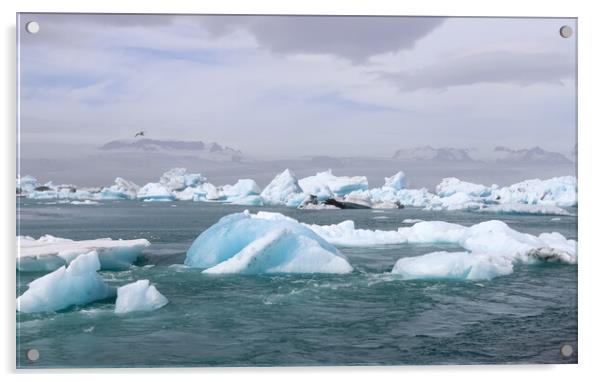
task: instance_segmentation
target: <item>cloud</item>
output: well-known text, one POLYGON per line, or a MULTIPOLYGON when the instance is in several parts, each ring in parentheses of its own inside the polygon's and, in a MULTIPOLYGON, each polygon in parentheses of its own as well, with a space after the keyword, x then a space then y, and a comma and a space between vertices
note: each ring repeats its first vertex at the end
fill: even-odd
POLYGON ((386 53, 412 49, 417 41, 428 34, 444 22, 444 18, 430 17, 376 17, 354 16, 200 16, 199 20, 202 26, 212 34, 218 36, 227 34, 238 29, 246 30, 254 36, 261 47, 280 54, 321 54, 332 55, 347 59, 354 63, 364 63, 369 57, 386 53))
POLYGON ((422 89, 444 90, 451 87, 484 83, 510 83, 525 86, 540 83, 562 84, 561 80, 574 77, 575 64, 570 55, 555 53, 530 53, 502 51, 472 54, 453 58, 449 60, 443 60, 437 64, 425 67, 412 71, 382 74, 382 77, 392 81, 403 91, 412 91, 422 89))

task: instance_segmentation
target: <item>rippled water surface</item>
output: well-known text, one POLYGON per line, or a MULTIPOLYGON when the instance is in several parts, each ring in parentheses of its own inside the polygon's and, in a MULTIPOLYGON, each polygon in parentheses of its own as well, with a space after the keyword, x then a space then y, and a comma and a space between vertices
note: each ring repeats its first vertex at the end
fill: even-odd
MULTIPOLYGON (((140 279, 149 279, 171 302, 157 311, 122 315, 113 314, 114 299, 56 313, 38 314, 17 314, 17 366, 22 367, 109 367, 325 365, 492 363, 576 363, 577 353, 564 359, 558 351, 563 344, 577 345, 577 266, 554 264, 516 265, 513 274, 488 281, 405 281, 388 274, 398 258, 442 250, 460 249, 449 245, 401 245, 366 248, 341 248, 356 270, 346 275, 204 275, 200 270, 182 267, 186 251, 196 236, 226 214, 243 211, 245 207, 191 202, 142 203, 138 202, 104 202, 98 205, 81 206, 24 200, 20 204, 19 234, 37 237, 46 234, 78 240, 106 237, 127 239, 148 238, 152 243, 135 266, 126 271, 101 273, 112 284, 118 286, 140 279), (40 359, 33 364, 23 356, 29 347, 40 350, 40 359)), ((402 226, 404 219, 442 220, 468 225, 491 219, 503 220, 516 230, 534 234, 555 231, 577 240, 576 216, 491 215, 465 212, 428 212, 415 209, 393 210, 336 210, 312 211, 262 207, 249 209, 278 211, 306 223, 333 224, 349 219, 355 221, 357 228, 392 230, 402 226)), ((28 283, 43 274, 17 273, 17 296, 25 291, 28 283)))

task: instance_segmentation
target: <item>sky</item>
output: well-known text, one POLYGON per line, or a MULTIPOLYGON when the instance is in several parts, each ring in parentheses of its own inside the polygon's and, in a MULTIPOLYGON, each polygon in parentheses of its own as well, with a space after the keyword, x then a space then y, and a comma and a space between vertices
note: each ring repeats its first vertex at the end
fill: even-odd
POLYGON ((498 145, 520 148, 537 146, 567 154, 575 147, 576 37, 562 38, 558 29, 565 24, 577 29, 575 19, 385 17, 143 15, 20 14, 19 39, 20 140, 23 157, 56 157, 72 151, 93 150, 110 140, 132 138, 136 131, 145 130, 148 138, 213 141, 241 150, 249 156, 275 158, 314 155, 391 157, 397 149, 424 146, 490 149, 498 145), (24 33, 23 24, 33 20, 41 24, 38 34, 24 33))

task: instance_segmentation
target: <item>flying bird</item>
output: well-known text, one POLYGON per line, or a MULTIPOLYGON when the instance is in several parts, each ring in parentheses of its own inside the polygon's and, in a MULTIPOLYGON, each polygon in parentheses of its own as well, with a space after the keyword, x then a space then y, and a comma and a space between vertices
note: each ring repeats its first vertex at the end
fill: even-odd
POLYGON ((145 133, 144 131, 139 131, 141 132, 136 133, 134 137, 135 138, 139 136, 142 136, 143 137, 145 133))

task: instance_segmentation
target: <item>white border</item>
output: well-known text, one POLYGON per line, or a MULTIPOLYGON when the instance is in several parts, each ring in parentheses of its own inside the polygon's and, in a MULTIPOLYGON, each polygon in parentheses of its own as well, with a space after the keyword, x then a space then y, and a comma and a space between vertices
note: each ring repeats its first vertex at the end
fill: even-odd
POLYGON ((602 13, 597 12, 594 1, 543 1, 507 0, 503 1, 437 0, 411 2, 335 0, 276 1, 260 0, 217 1, 153 0, 130 2, 122 0, 84 1, 54 0, 4 0, 0 2, 2 26, 2 79, 3 89, 0 95, 3 122, 2 131, 3 184, 0 191, 4 204, 1 234, 3 247, 2 255, 5 287, 2 320, 2 369, 9 379, 43 377, 47 381, 81 380, 83 373, 91 373, 87 370, 37 372, 15 371, 15 305, 14 286, 15 214, 14 191, 16 145, 15 110, 16 89, 15 12, 44 12, 204 13, 369 14, 467 16, 541 16, 578 17, 579 35, 579 202, 579 365, 551 366, 440 366, 418 367, 350 367, 207 369, 179 369, 95 370, 87 378, 93 381, 109 378, 147 378, 151 381, 162 381, 171 373, 177 374, 178 381, 223 378, 227 379, 274 380, 303 380, 323 377, 359 381, 371 376, 382 380, 422 380, 469 381, 473 380, 502 381, 527 378, 543 378, 547 381, 588 380, 602 375, 600 356, 601 298, 598 294, 602 255, 597 245, 601 227, 597 222, 602 213, 597 200, 602 189, 600 175, 601 129, 600 70, 602 66, 600 44, 602 13))

